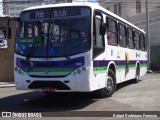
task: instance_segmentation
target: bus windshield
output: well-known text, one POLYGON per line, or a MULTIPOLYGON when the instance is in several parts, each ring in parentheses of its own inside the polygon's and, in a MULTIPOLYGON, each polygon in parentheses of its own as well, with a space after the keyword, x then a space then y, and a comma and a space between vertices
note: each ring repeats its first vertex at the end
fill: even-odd
POLYGON ((89 25, 90 21, 90 10, 91 9, 82 7, 83 8, 76 8, 72 7, 74 8, 59 8, 43 10, 30 11, 26 12, 22 12, 20 18, 21 19, 20 26, 18 30, 18 35, 17 33, 15 52, 24 56, 35 57, 60 57, 69 56, 88 51, 90 48, 90 38, 88 35, 90 29, 89 25))

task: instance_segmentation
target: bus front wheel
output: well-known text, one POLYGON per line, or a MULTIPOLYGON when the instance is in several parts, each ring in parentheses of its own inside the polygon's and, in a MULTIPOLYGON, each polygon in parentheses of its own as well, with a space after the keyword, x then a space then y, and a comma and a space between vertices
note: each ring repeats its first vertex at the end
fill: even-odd
POLYGON ((102 98, 108 97, 112 96, 112 95, 116 89, 116 81, 115 72, 114 74, 113 70, 109 69, 107 78, 105 82, 105 87, 96 91, 97 96, 101 97, 102 98))

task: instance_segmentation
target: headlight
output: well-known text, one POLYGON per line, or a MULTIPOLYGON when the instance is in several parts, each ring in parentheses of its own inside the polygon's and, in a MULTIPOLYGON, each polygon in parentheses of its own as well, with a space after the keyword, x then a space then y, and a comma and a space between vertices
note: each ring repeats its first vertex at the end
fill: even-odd
POLYGON ((80 74, 81 72, 80 68, 79 70, 78 68, 77 73, 80 74))
POLYGON ((82 71, 86 71, 87 69, 86 65, 85 67, 84 65, 82 68, 82 71))

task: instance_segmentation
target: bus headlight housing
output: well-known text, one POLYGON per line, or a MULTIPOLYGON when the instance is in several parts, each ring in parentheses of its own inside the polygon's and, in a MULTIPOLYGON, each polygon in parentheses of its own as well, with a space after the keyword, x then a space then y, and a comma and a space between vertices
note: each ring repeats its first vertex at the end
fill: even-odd
POLYGON ((24 75, 24 72, 20 69, 17 67, 15 67, 15 71, 19 73, 18 74, 24 75))
POLYGON ((81 74, 81 73, 86 71, 87 69, 86 65, 85 67, 84 65, 83 67, 78 69, 77 72, 77 74, 81 74))
POLYGON ((82 68, 82 71, 86 71, 87 69, 86 65, 85 67, 84 65, 82 68))
POLYGON ((79 74, 81 74, 81 69, 78 69, 77 72, 79 74))

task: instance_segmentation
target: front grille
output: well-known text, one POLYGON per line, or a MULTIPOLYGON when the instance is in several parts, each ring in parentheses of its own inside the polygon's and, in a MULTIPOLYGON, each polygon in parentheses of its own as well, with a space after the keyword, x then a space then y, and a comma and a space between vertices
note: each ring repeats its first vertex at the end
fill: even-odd
POLYGON ((28 88, 31 89, 44 88, 50 87, 58 90, 70 90, 70 86, 69 88, 67 85, 60 81, 35 81, 31 83, 28 88))

